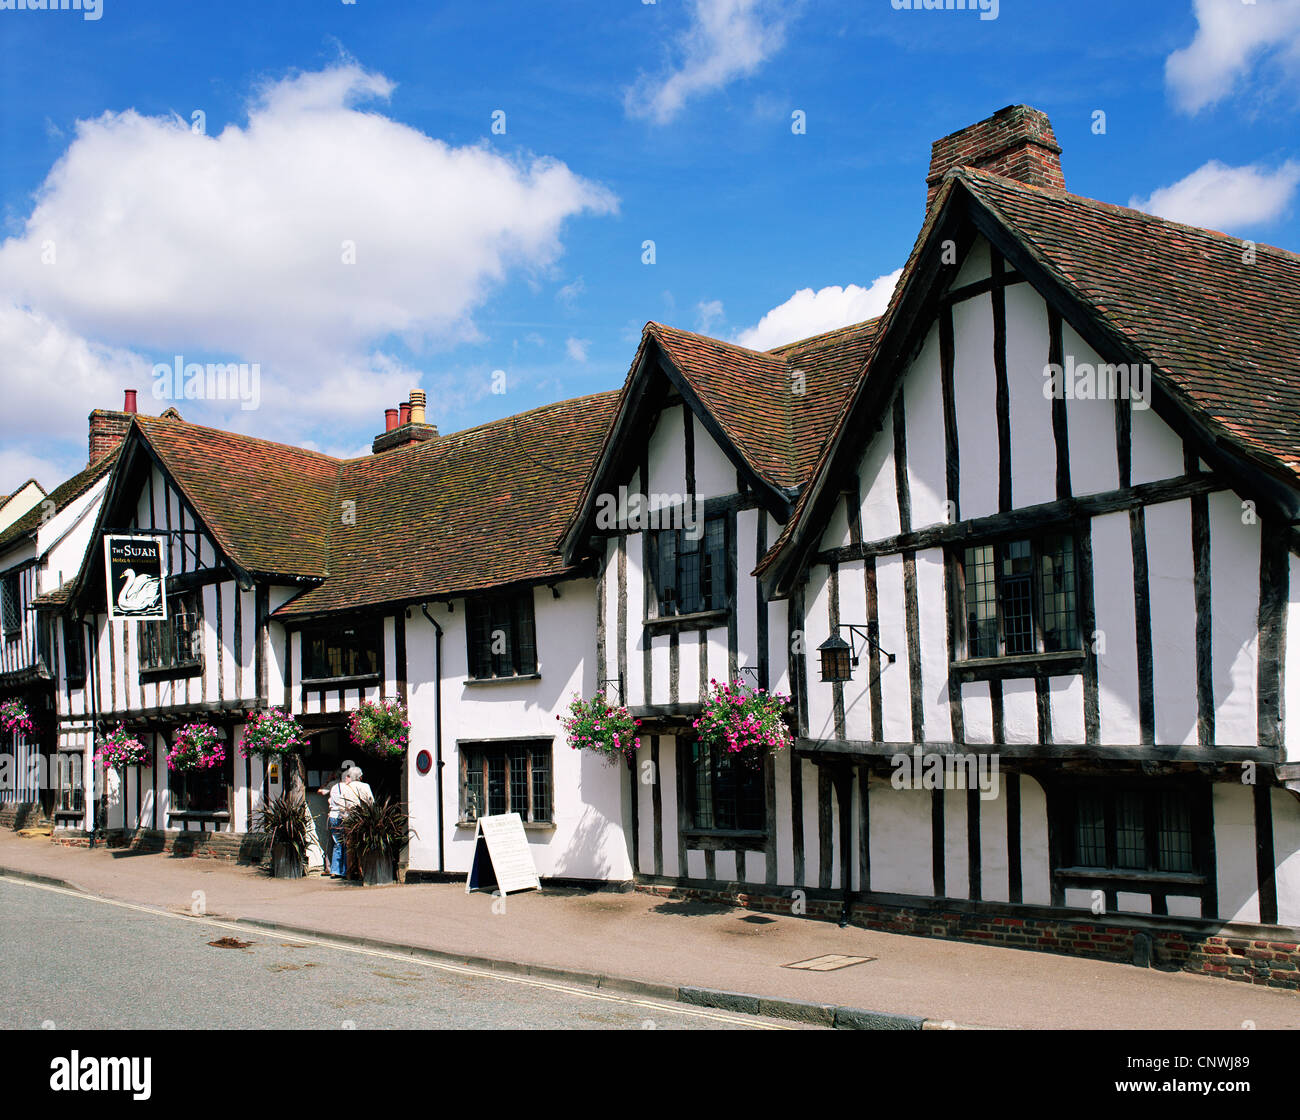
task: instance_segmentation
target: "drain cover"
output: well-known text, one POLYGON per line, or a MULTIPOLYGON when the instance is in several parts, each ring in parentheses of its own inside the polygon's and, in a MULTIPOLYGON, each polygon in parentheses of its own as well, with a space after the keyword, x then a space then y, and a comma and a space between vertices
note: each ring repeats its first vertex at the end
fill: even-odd
POLYGON ((832 971, 875 960, 874 957, 851 956, 835 954, 825 955, 782 966, 788 968, 815 971, 832 971))

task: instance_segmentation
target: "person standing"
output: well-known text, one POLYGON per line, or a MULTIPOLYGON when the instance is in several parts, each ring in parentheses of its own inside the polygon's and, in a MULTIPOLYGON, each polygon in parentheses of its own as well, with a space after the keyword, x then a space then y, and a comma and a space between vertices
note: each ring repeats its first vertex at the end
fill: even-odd
POLYGON ((343 818, 357 799, 357 794, 350 792, 350 769, 340 772, 338 780, 326 789, 318 790, 320 794, 328 797, 328 808, 327 823, 331 841, 331 849, 329 873, 332 878, 346 878, 346 854, 342 826, 343 818))

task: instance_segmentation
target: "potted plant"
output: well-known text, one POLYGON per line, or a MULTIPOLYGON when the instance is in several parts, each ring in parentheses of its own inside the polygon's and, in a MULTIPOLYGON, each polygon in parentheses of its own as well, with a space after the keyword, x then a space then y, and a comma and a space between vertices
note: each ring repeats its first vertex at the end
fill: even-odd
POLYGON ((20 733, 26 736, 33 734, 35 730, 35 724, 26 705, 20 700, 15 698, 6 701, 0 705, 0 727, 7 733, 20 733))
POLYGON ((95 753, 95 759, 106 767, 124 769, 130 765, 146 767, 152 767, 152 751, 141 741, 129 735, 123 726, 120 726, 102 739, 95 753))
POLYGON ((342 827, 344 841, 349 861, 360 868, 364 885, 380 885, 394 883, 394 865, 398 854, 409 837, 418 835, 409 826, 409 817, 401 805, 390 798, 382 802, 361 802, 344 817, 342 827))
POLYGON ((241 757, 247 758, 255 753, 264 757, 283 756, 306 747, 307 739, 301 727, 293 717, 281 709, 273 708, 252 713, 245 725, 240 744, 241 757))
POLYGON ((296 799, 288 792, 268 803, 255 816, 255 831, 269 838, 272 855, 272 875, 277 878, 297 879, 303 876, 312 825, 305 800, 296 799))
POLYGON ((611 764, 623 757, 630 763, 640 744, 637 730, 641 721, 634 719, 626 707, 610 705, 603 691, 597 693, 588 701, 576 695, 570 703, 568 716, 556 715, 563 724, 572 749, 585 749, 594 751, 611 764))
POLYGON ((721 683, 712 679, 710 692, 702 703, 700 716, 692 722, 700 740, 726 752, 757 759, 766 751, 785 749, 792 745, 793 739, 787 720, 790 698, 762 688, 749 689, 741 682, 721 683))
POLYGON ((220 738, 220 732, 209 724, 197 723, 181 727, 176 733, 167 757, 168 770, 184 772, 208 769, 221 765, 226 759, 225 747, 220 738))
POLYGON ((383 758, 396 758, 405 754, 409 744, 410 724, 406 707, 398 701, 390 700, 364 701, 350 714, 349 723, 351 741, 360 748, 383 758))

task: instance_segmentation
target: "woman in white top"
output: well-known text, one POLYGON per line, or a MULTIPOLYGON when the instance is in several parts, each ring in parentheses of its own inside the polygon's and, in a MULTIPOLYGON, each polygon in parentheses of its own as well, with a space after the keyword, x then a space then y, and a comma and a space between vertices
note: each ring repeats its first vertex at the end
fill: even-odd
POLYGON ((328 797, 328 826, 332 842, 330 865, 331 877, 346 878, 347 868, 345 845, 343 837, 343 820, 350 811, 362 802, 373 803, 374 797, 369 785, 362 780, 363 772, 358 766, 351 766, 341 773, 340 780, 328 788, 319 790, 320 794, 328 797))

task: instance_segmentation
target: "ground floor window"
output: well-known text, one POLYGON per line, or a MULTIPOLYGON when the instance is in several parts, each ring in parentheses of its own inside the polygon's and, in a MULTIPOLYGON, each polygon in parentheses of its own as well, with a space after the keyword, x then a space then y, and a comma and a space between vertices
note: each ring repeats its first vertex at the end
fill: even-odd
POLYGON ((525 822, 550 823, 553 817, 551 762, 551 742, 515 741, 498 743, 464 744, 460 745, 461 767, 461 820, 474 821, 479 817, 517 812, 525 822))
POLYGON ((232 752, 228 748, 225 762, 209 769, 193 771, 168 771, 169 811, 174 812, 205 813, 228 812, 230 808, 230 795, 234 785, 232 752))
POLYGON ((56 806, 57 812, 71 814, 83 814, 85 809, 84 761, 82 752, 63 751, 57 755, 56 770, 57 795, 56 806))
POLYGON ((693 828, 700 830, 735 831, 762 831, 766 829, 764 759, 725 751, 713 745, 692 740, 686 743, 688 808, 691 812, 693 828))

